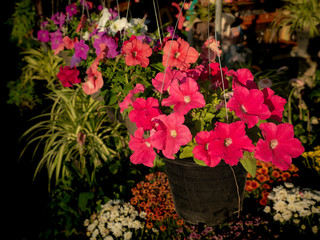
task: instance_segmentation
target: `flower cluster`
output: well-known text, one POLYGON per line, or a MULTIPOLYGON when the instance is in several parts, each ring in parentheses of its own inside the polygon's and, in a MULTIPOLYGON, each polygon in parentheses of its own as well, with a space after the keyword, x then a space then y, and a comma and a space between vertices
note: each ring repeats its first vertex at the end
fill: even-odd
POLYGON ((247 179, 245 189, 247 197, 253 197, 258 200, 260 205, 265 206, 267 203, 267 198, 271 191, 274 183, 285 182, 290 182, 293 177, 299 177, 298 173, 299 169, 293 164, 291 164, 288 170, 284 171, 280 170, 275 166, 268 162, 264 162, 257 160, 257 172, 255 177, 251 176, 248 172, 247 179))
POLYGON ((129 203, 118 200, 110 200, 105 204, 101 206, 101 210, 97 214, 93 214, 90 218, 85 220, 84 225, 87 229, 87 236, 90 237, 90 240, 100 239, 111 240, 115 238, 127 240, 132 239, 136 239, 135 236, 139 235, 139 230, 144 228, 144 220, 147 214, 141 210, 139 214, 133 206, 129 203))
POLYGON ((320 222, 319 223, 320 211, 320 191, 313 190, 309 189, 304 189, 297 187, 289 183, 285 183, 285 186, 279 186, 273 189, 271 193, 268 197, 269 201, 267 206, 264 208, 264 212, 272 215, 274 220, 279 222, 282 224, 292 225, 302 233, 311 233, 319 236, 319 229, 318 229, 320 222))
POLYGON ((131 190, 133 195, 130 201, 132 205, 136 206, 139 212, 146 212, 146 228, 151 229, 154 231, 161 230, 159 232, 171 230, 167 228, 175 226, 180 226, 184 224, 184 222, 176 213, 172 197, 168 180, 165 173, 161 172, 157 172, 146 175, 145 180, 140 182, 131 190))
POLYGON ((313 169, 320 175, 320 146, 318 146, 314 148, 314 151, 305 152, 301 155, 305 158, 304 163, 307 167, 313 169))

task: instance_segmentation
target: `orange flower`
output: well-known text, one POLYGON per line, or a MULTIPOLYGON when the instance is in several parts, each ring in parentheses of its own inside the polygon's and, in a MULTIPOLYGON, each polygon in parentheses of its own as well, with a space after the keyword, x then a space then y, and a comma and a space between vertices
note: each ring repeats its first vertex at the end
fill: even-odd
POLYGON ((265 206, 267 203, 267 199, 265 198, 263 198, 259 201, 260 205, 265 206))
POLYGON ((262 183, 266 181, 267 181, 267 179, 266 175, 260 175, 262 174, 258 175, 256 179, 260 182, 262 183))
POLYGON ((177 220, 178 218, 179 220, 179 216, 176 214, 174 214, 173 217, 173 219, 177 220))
POLYGON ((281 175, 281 176, 283 180, 284 181, 288 180, 291 176, 292 175, 288 172, 283 172, 281 175))
POLYGON ((279 178, 280 176, 280 172, 277 170, 275 170, 272 172, 272 176, 276 178, 279 178))
POLYGON ((180 226, 184 224, 184 221, 181 219, 180 218, 177 222, 177 226, 178 225, 180 226))
POLYGON ((150 229, 153 227, 153 223, 151 222, 147 222, 146 225, 147 228, 150 229))
POLYGON ((162 222, 164 219, 164 217, 162 216, 157 216, 157 219, 155 220, 160 221, 162 222))
POLYGON ((247 173, 247 178, 252 178, 252 177, 250 173, 247 173))
POLYGON ((265 185, 264 183, 262 187, 265 189, 271 189, 271 186, 265 183, 265 185))
POLYGON ((257 172, 264 175, 268 175, 269 173, 269 171, 267 167, 263 167, 259 169, 258 168, 257 172))
POLYGON ((250 185, 252 189, 254 189, 258 188, 260 184, 258 184, 260 183, 255 180, 253 180, 250 185))
POLYGON ((159 227, 161 228, 160 229, 162 232, 166 230, 168 228, 164 225, 163 225, 159 227))
POLYGON ((270 193, 268 191, 264 190, 263 192, 262 190, 262 197, 266 199, 267 199, 267 198, 270 193))
POLYGON ((134 197, 130 199, 131 206, 132 205, 136 205, 137 203, 137 199, 134 197))

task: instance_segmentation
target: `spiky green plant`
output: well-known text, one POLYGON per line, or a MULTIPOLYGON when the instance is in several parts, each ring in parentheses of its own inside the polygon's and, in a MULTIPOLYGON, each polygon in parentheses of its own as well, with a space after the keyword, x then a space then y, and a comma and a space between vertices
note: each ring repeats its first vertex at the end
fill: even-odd
POLYGON ((75 89, 66 88, 60 89, 54 89, 49 95, 53 102, 50 112, 42 114, 33 119, 38 121, 24 133, 23 137, 29 136, 29 140, 24 150, 35 142, 34 154, 38 150, 40 145, 43 151, 35 172, 35 177, 43 167, 47 168, 49 180, 49 187, 51 181, 56 182, 60 179, 69 176, 70 172, 67 166, 71 164, 77 170, 78 174, 86 176, 89 184, 95 182, 95 171, 105 162, 112 163, 113 159, 118 158, 118 152, 123 150, 125 142, 120 130, 123 126, 119 123, 111 123, 108 119, 106 110, 102 102, 95 100, 83 92, 80 86, 75 89))
POLYGON ((285 3, 280 12, 277 16, 273 22, 273 27, 278 28, 286 26, 290 27, 291 32, 295 31, 299 31, 310 30, 310 36, 320 35, 317 28, 320 23, 320 0, 283 0, 285 3))

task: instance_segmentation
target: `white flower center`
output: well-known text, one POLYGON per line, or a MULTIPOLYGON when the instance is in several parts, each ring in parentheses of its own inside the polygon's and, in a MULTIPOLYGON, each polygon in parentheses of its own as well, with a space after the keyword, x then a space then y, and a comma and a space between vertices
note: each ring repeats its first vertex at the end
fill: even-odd
POLYGON ((232 139, 230 138, 226 138, 224 141, 224 146, 227 147, 231 145, 232 143, 232 139))
POLYGON ((170 133, 171 136, 175 138, 177 135, 177 134, 176 130, 171 130, 170 133))
POLYGON ((273 149, 278 145, 278 141, 275 139, 270 141, 270 145, 271 149, 273 149))
POLYGON ((242 112, 247 113, 246 108, 242 105, 241 104, 240 108, 242 112))
POLYGON ((151 147, 151 144, 150 143, 146 141, 145 144, 147 147, 151 147))
POLYGON ((205 146, 205 150, 208 150, 209 147, 209 143, 206 143, 205 146))
POLYGON ((187 104, 188 103, 192 100, 191 99, 189 95, 185 96, 184 95, 184 100, 187 104))
POLYGON ((132 53, 133 57, 136 57, 137 53, 137 51, 133 51, 132 53))
POLYGON ((180 52, 177 52, 174 54, 174 58, 178 58, 180 56, 180 52))

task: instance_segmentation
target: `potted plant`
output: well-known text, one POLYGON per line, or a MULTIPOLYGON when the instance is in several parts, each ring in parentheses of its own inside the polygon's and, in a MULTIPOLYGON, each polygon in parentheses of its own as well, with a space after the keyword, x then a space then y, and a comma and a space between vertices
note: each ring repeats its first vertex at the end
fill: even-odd
MULTIPOLYGON (((220 223, 236 211, 240 211, 247 171, 254 177, 257 159, 273 163, 281 169, 285 169, 290 166, 292 158, 299 156, 304 150, 299 140, 294 138, 293 126, 286 123, 281 124, 282 114, 286 100, 278 96, 269 88, 259 89, 248 69, 229 70, 215 61, 222 54, 219 43, 209 38, 202 47, 201 54, 182 38, 176 35, 172 28, 168 28, 168 33, 165 37, 154 34, 147 34, 144 20, 113 18, 112 10, 103 8, 100 14, 90 16, 90 21, 83 21, 83 15, 76 31, 64 31, 57 40, 52 33, 51 40, 55 53, 68 50, 72 56, 71 66, 60 69, 60 75, 69 76, 69 69, 79 69, 83 91, 97 99, 104 99, 106 108, 114 109, 115 115, 119 112, 133 124, 134 128, 130 137, 129 147, 133 152, 130 158, 131 162, 152 167, 157 156, 164 160, 177 213, 188 222, 214 224, 220 223)), ((72 87, 68 79, 63 86, 72 87)))

